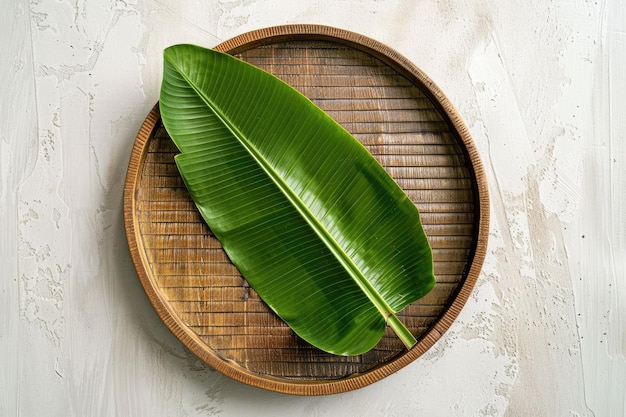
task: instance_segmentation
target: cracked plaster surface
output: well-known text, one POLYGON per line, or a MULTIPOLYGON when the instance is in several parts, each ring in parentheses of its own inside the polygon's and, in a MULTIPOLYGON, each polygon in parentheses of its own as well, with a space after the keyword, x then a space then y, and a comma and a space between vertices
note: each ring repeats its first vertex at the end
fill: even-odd
POLYGON ((623 93, 623 57, 625 13, 618 1, 540 2, 528 0, 507 6, 490 0, 461 4, 447 1, 369 0, 358 4, 348 0, 318 0, 309 2, 242 0, 124 2, 10 0, 0 30, 10 65, 1 68, 3 78, 10 81, 0 108, 0 187, 5 225, 0 247, 8 278, 1 285, 5 318, 0 338, 2 364, 0 415, 243 415, 262 412, 268 415, 448 415, 505 416, 528 415, 623 416, 626 393, 626 295, 624 255, 624 206, 623 93), (285 23, 321 23, 369 35, 400 51, 434 79, 457 107, 475 139, 488 172, 492 203, 492 223, 487 261, 473 296, 450 331, 422 358, 384 381, 354 392, 324 398, 301 398, 269 393, 236 383, 201 363, 165 330, 141 291, 128 256, 121 217, 121 198, 125 170, 134 135, 158 95, 162 48, 173 43, 190 42, 210 46, 249 30, 285 23))

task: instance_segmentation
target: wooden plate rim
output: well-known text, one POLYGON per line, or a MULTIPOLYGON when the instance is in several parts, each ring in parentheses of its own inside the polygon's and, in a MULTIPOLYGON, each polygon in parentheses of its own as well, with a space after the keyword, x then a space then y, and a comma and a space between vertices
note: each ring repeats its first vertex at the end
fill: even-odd
POLYGON ((423 334, 413 348, 400 356, 365 373, 330 381, 295 381, 253 373, 232 361, 219 355, 182 322, 157 289, 157 285, 147 267, 148 263, 142 243, 137 237, 138 226, 135 214, 139 177, 144 160, 147 143, 161 120, 157 102, 145 120, 138 133, 132 150, 125 182, 123 207, 125 227, 131 257, 141 283, 156 312, 170 330, 182 343, 202 360, 225 375, 246 384, 282 393, 304 395, 323 395, 339 393, 361 388, 396 372, 422 355, 448 330, 470 296, 485 259, 489 229, 489 201, 487 179, 478 151, 465 125, 454 107, 443 93, 428 76, 406 58, 391 48, 375 40, 356 33, 328 26, 299 24, 270 27, 245 33, 217 45, 214 49, 234 54, 263 45, 292 40, 326 40, 349 46, 367 53, 381 60, 417 85, 427 94, 452 127, 452 132, 457 134, 474 180, 474 192, 477 196, 478 206, 475 210, 476 237, 467 262, 468 268, 463 283, 452 302, 431 328, 423 334))

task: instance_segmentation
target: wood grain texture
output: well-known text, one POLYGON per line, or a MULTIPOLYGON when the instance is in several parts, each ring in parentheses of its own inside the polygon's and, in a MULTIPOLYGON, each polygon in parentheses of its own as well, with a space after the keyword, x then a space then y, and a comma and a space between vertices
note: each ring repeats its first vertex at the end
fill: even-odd
POLYGON ((391 374, 423 354, 449 327, 470 295, 484 259, 488 227, 488 197, 485 176, 476 150, 463 123, 444 95, 420 70, 394 51, 377 42, 350 32, 322 26, 298 25, 271 28, 244 34, 217 47, 276 75, 296 88, 326 111, 365 145, 420 209, 425 229, 433 248, 437 283, 432 292, 398 314, 419 341, 411 351, 405 351, 400 340, 388 330, 382 340, 372 351, 358 357, 340 357, 322 352, 299 339, 262 301, 240 275, 200 217, 178 173, 172 157, 178 152, 161 124, 157 104, 147 118, 139 133, 131 156, 125 188, 124 211, 130 250, 142 284, 159 315, 178 338, 203 360, 227 375, 246 383, 279 392, 310 395, 330 394, 359 388, 391 374))

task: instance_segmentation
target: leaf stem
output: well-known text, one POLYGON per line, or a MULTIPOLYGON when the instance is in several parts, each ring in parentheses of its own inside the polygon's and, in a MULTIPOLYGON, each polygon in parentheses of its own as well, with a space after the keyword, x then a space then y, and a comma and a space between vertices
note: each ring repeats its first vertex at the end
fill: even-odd
POLYGON ((387 324, 402 341, 407 349, 411 349, 417 342, 415 338, 412 334, 400 320, 393 313, 387 317, 387 324))

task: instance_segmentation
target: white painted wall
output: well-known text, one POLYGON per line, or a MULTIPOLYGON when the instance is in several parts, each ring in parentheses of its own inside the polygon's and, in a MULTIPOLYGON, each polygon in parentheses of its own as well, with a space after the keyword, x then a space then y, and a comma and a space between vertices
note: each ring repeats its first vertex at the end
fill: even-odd
POLYGON ((626 75, 626 8, 620 0, 481 0, 458 2, 446 0, 148 0, 144 2, 116 0, 0 0, 0 272, 0 416, 416 416, 626 416, 626 75), (430 352, 398 373, 361 390, 329 397, 304 398, 267 392, 237 383, 209 368, 184 349, 159 320, 141 289, 129 257, 122 222, 122 187, 134 136, 159 92, 162 48, 183 41, 210 46, 249 30, 286 23, 319 23, 366 34, 400 51, 432 77, 454 103, 469 126, 487 168, 492 199, 492 223, 488 257, 473 296, 452 328, 430 352))

